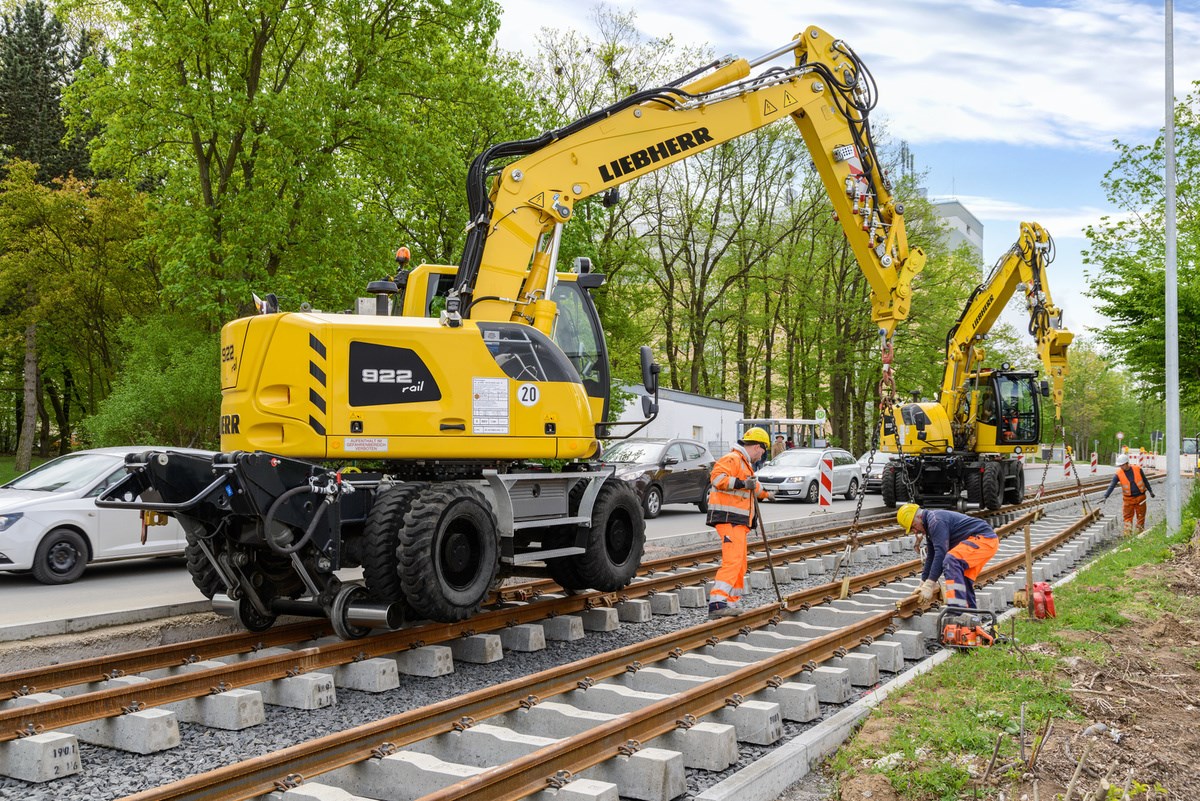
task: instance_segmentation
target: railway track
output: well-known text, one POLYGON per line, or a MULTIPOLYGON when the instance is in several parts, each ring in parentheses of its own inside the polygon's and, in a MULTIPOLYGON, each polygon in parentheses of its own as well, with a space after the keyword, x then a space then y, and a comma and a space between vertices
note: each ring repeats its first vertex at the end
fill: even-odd
MULTIPOLYGON (((273 706, 311 710, 332 704, 334 686, 387 693, 400 686, 400 681, 379 683, 379 677, 390 673, 381 666, 420 661, 413 655, 427 655, 441 643, 463 661, 488 661, 470 653, 472 648, 486 650, 482 643, 508 635, 507 645, 520 652, 524 633, 534 630, 538 620, 546 630, 558 628, 565 642, 575 638, 566 630, 587 628, 594 632, 612 631, 623 617, 631 630, 655 616, 671 618, 682 595, 698 596, 698 607, 703 605, 703 583, 715 570, 714 553, 705 551, 648 563, 645 574, 621 594, 593 593, 563 597, 529 587, 519 590, 530 603, 501 598, 501 606, 463 624, 438 624, 382 634, 350 642, 313 640, 326 632, 316 621, 277 629, 261 634, 217 638, 139 652, 122 657, 91 660, 0 677, 0 689, 16 697, 0 715, 0 748, 33 752, 38 737, 72 738, 71 729, 119 728, 140 715, 162 711, 161 704, 214 708, 244 701, 257 688, 273 706), (73 694, 57 699, 40 694, 37 687, 53 687, 73 694), (288 684, 303 688, 290 695, 277 686, 288 684), (210 661, 215 656, 231 660, 232 664, 210 661), (572 625, 591 619, 591 626, 572 625)), ((787 597, 785 614, 776 603, 734 619, 692 626, 639 644, 610 649, 611 663, 554 667, 556 677, 542 677, 538 682, 554 681, 575 688, 584 678, 599 681, 628 673, 631 665, 644 665, 666 659, 676 661, 696 649, 696 641, 710 649, 727 648, 737 640, 794 624, 809 625, 791 617, 814 616, 816 609, 853 601, 883 581, 896 582, 920 567, 911 560, 841 582, 825 582, 787 597), (847 602, 833 600, 844 591, 851 595, 847 602)), ((515 709, 538 706, 528 697, 547 698, 549 685, 535 683, 527 687, 505 684, 508 701, 486 701, 499 687, 476 690, 432 706, 445 714, 430 724, 444 737, 463 718, 478 720, 516 714, 515 709), (512 697, 525 703, 512 708, 512 697), (495 704, 509 705, 497 712, 495 704)), ((776 580, 788 581, 803 572, 796 568, 816 560, 827 566, 848 540, 843 526, 829 531, 773 539, 776 580)), ((368 724, 355 737, 380 743, 418 743, 432 735, 418 738, 414 721, 436 713, 414 708, 402 722, 389 718, 368 724)), ((874 614, 879 619, 829 640, 835 652, 880 635, 870 627, 911 610, 896 606, 897 599, 908 596, 908 588, 898 587, 874 614)), ((139 798, 243 798, 266 792, 260 781, 247 796, 220 779, 217 794, 173 787, 147 789, 139 798)), ((59 743, 60 760, 42 758, 39 768, 25 767, 24 779, 40 780, 45 773, 69 776, 85 770, 74 750, 59 743)), ((271 763, 261 765, 275 783, 294 773, 307 777, 347 769, 351 763, 314 770, 314 762, 286 765, 271 763)), ((867 521, 859 538, 860 552, 873 546, 890 549, 898 530, 879 521, 867 521)), ((804 647, 782 660, 790 665, 816 665, 830 658, 823 644, 804 647)), ((1018 519, 1001 528, 1002 534, 1022 527, 1036 513, 1017 509, 1004 514, 1018 519)), ((751 560, 752 577, 769 580, 765 554, 754 554, 751 560)), ((911 638, 894 631, 887 642, 899 640, 910 658, 920 655, 911 638)), ((216 723, 235 730, 257 723, 255 714, 216 723)), ((711 713, 712 696, 704 703, 684 699, 698 711, 688 712, 697 718, 711 713)), ((172 747, 171 736, 141 746, 150 753, 172 747)), ((635 726, 626 738, 642 742, 667 733, 646 733, 635 726)), ((746 692, 722 686, 709 692, 740 695, 768 692, 761 687, 746 692)), ((594 766, 571 767, 568 761, 547 776, 564 769, 575 775, 594 766)), ((894 667, 896 648, 873 644, 873 651, 888 651, 894 667)), ((797 672, 773 667, 770 676, 785 678, 797 672)), ((593 747, 602 752, 612 744, 603 737, 593 747)), ((500 789, 489 785, 485 797, 500 797, 500 789)), ((11 752, 4 771, 13 776, 11 752)), ((202 783, 214 781, 208 773, 200 773, 202 783)), ((1036 507, 1044 509, 1055 504, 1045 499, 1036 507)), ((239 778, 232 786, 240 789, 246 780, 239 778)), ((205 715, 191 716, 203 724, 205 715)), ((788 642, 789 650, 802 646, 788 642)), ((546 767, 539 762, 534 773, 546 767)))

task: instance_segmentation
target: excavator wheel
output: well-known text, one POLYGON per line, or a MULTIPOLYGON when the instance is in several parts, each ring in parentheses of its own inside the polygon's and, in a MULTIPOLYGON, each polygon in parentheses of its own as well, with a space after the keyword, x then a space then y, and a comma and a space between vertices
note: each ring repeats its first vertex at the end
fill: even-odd
POLYGON ((1000 509, 1004 502, 1003 489, 1003 472, 1001 464, 995 461, 989 461, 984 464, 981 484, 982 498, 982 503, 987 509, 994 510, 1000 509))
POLYGON ((904 481, 903 464, 893 461, 884 466, 881 479, 881 494, 884 505, 888 508, 895 508, 899 504, 907 503, 909 496, 908 489, 904 481))
POLYGON ((608 479, 601 488, 592 511, 592 522, 585 553, 572 557, 574 570, 581 587, 605 591, 615 591, 627 585, 633 578, 640 563, 645 543, 645 524, 637 496, 627 483, 618 479, 608 479))
POLYGON ((211 600, 216 593, 225 591, 225 586, 218 573, 199 544, 199 537, 193 534, 193 528, 199 528, 200 524, 189 521, 185 523, 181 518, 181 524, 185 531, 186 543, 184 552, 187 568, 193 583, 205 597, 211 600))
POLYGON ((488 594, 499 568, 499 537, 495 516, 481 492, 473 486, 454 482, 423 486, 411 501, 399 533, 400 545, 399 571, 404 599, 417 616, 440 622, 454 622, 464 620, 477 612, 488 594))
POLYGON ((982 476, 978 469, 971 468, 966 474, 964 481, 966 489, 966 495, 967 503, 981 509, 983 509, 982 476))
POLYGON ((244 596, 236 602, 235 619, 245 629, 252 632, 265 632, 274 625, 277 617, 273 614, 264 614, 255 607, 249 598, 244 596))
POLYGON ((1006 486, 1004 490, 1004 502, 1010 504, 1019 504, 1024 501, 1025 481, 1024 471, 1019 462, 1015 464, 1015 468, 1013 471, 1013 485, 1011 488, 1006 486))
POLYGON ((358 639, 367 636, 371 629, 348 622, 347 608, 357 600, 365 600, 368 596, 368 590, 363 586, 351 583, 346 583, 339 589, 329 610, 329 619, 336 634, 343 640, 358 639))
POLYGON ((376 494, 364 528, 364 542, 363 575, 368 592, 376 599, 389 602, 402 600, 404 596, 401 580, 400 530, 412 500, 419 490, 428 485, 420 483, 406 483, 394 485, 376 494))

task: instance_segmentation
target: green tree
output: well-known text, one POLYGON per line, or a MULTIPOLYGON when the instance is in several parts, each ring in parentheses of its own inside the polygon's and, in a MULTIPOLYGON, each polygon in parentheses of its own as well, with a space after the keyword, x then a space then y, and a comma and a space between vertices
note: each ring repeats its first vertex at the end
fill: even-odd
MULTIPOLYGON (((1099 341, 1127 366, 1142 390, 1161 397, 1165 388, 1164 322, 1165 318, 1165 229, 1164 140, 1161 135, 1152 143, 1129 144, 1116 141, 1117 159, 1102 183, 1110 202, 1122 209, 1123 214, 1103 217, 1098 224, 1085 229, 1091 246, 1083 253, 1092 295, 1099 301, 1098 310, 1115 323, 1099 334, 1099 341)), ((1180 402, 1185 406, 1200 406, 1200 350, 1185 346, 1200 339, 1200 273, 1195 264, 1200 251, 1200 182, 1200 83, 1175 109, 1176 141, 1179 359, 1180 402)))
MULTIPOLYGON (((387 2, 366 6, 356 0, 206 0, 202 2, 128 0, 109 3, 118 22, 114 66, 108 70, 94 62, 68 95, 76 124, 85 125, 84 114, 106 121, 95 148, 95 164, 155 187, 155 223, 146 240, 162 261, 167 295, 211 329, 250 308, 250 288, 275 290, 286 307, 310 299, 322 307, 343 308, 395 244, 396 221, 410 218, 397 212, 406 193, 433 193, 450 187, 423 183, 458 152, 448 151, 439 126, 455 131, 481 107, 497 109, 510 95, 495 83, 487 66, 499 13, 492 0, 387 2)), ((480 139, 492 134, 486 126, 468 125, 463 128, 480 139)), ((445 251, 455 240, 421 245, 445 251)), ((463 208, 459 187, 452 207, 463 208)), ((448 225, 454 214, 430 226, 448 225)))
POLYGON ((81 178, 89 175, 85 138, 64 142, 66 130, 60 103, 62 92, 71 82, 83 59, 92 52, 92 41, 85 32, 72 42, 63 25, 40 0, 30 0, 0 17, 0 151, 6 159, 21 159, 38 165, 37 179, 43 183, 72 174, 81 178))
POLYGON ((63 453, 68 448, 77 415, 91 412, 107 393, 118 365, 115 330, 127 316, 147 314, 152 307, 159 282, 154 262, 141 257, 135 244, 142 233, 145 199, 122 184, 106 181, 94 186, 70 177, 46 187, 36 182, 36 165, 18 161, 11 163, 5 180, 0 185, 0 319, 11 333, 20 332, 25 391, 22 415, 24 430, 18 450, 18 469, 24 469, 32 449, 35 419, 42 419, 40 451, 45 455, 51 435, 51 411, 63 453))

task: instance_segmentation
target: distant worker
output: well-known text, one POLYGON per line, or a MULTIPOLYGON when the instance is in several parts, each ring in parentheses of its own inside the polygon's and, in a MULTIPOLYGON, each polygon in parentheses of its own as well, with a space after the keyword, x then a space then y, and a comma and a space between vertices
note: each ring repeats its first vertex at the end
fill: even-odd
POLYGON ((936 590, 938 579, 945 576, 946 606, 978 608, 973 584, 984 566, 998 550, 998 538, 994 530, 982 519, 947 510, 923 510, 917 504, 910 503, 902 505, 897 513, 897 520, 907 533, 916 532, 916 549, 920 549, 922 538, 928 538, 921 584, 917 591, 922 603, 929 604, 936 590))
POLYGON ((1123 494, 1122 510, 1124 523, 1124 534, 1138 533, 1144 529, 1147 509, 1146 495, 1154 496, 1151 486, 1140 466, 1131 464, 1128 454, 1122 453, 1116 457, 1117 472, 1113 477, 1102 499, 1105 502, 1120 481, 1123 494))
POLYGON ((771 450, 771 458, 773 459, 777 457, 787 449, 784 438, 785 437, 781 434, 776 435, 774 443, 771 450))
POLYGON ((729 453, 717 460, 712 470, 708 498, 707 524, 716 528, 721 540, 721 563, 716 573, 708 604, 710 618, 737 615, 740 611, 737 605, 743 592, 747 563, 747 535, 754 524, 755 498, 766 501, 771 496, 760 487, 754 474, 754 466, 768 452, 771 438, 763 428, 754 427, 747 430, 729 453))

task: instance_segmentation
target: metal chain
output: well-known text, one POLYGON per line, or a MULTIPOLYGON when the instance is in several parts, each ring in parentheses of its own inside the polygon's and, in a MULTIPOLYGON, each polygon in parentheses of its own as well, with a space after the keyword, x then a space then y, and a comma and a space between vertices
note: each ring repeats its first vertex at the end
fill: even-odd
MULTIPOLYGON (((1085 514, 1092 511, 1082 487, 1082 482, 1080 477, 1078 464, 1073 459, 1073 472, 1075 479, 1078 496, 1081 502, 1081 506, 1082 510, 1085 514)), ((1066 449, 1065 420, 1061 424, 1061 430, 1064 442, 1064 454, 1066 449)))

